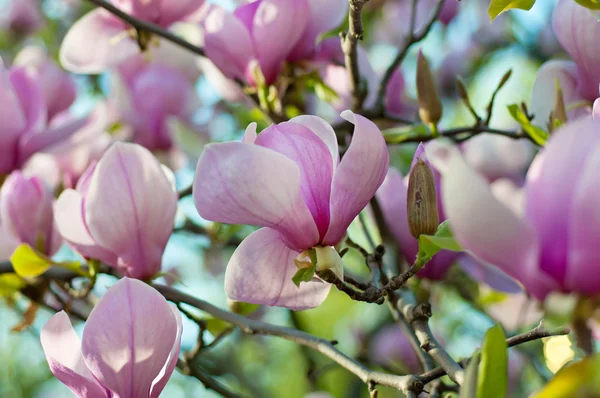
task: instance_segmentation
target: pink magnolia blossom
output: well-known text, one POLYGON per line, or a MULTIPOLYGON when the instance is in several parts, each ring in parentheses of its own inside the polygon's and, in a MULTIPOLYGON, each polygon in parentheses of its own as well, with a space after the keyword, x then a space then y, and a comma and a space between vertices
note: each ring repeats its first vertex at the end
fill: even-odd
POLYGON ((554 31, 558 40, 564 49, 571 57, 573 61, 555 60, 546 62, 540 69, 536 77, 531 97, 532 111, 536 116, 535 121, 539 124, 546 123, 554 102, 554 93, 557 79, 562 89, 565 103, 569 109, 568 118, 574 118, 589 112, 590 106, 582 107, 598 98, 598 86, 600 82, 600 59, 596 50, 596 44, 600 38, 600 25, 597 19, 590 10, 570 0, 559 0, 553 15, 553 23, 554 31))
POLYGON ((157 64, 149 64, 137 57, 123 63, 119 68, 122 87, 118 109, 119 109, 123 119, 132 129, 133 141, 152 150, 158 149, 167 150, 173 146, 173 120, 176 120, 188 126, 192 126, 192 117, 199 105, 199 100, 193 86, 182 72, 174 68, 157 64))
POLYGON ((72 326, 67 314, 63 311, 52 316, 41 331, 40 340, 51 372, 79 398, 108 398, 112 397, 157 398, 166 385, 174 370, 180 350, 182 328, 182 319, 178 310, 153 288, 135 279, 123 278, 108 290, 90 313, 80 340, 72 326))
POLYGON ((230 299, 239 301, 301 309, 318 306, 326 297, 331 286, 319 280, 294 286, 292 278, 297 270, 294 260, 304 251, 317 246, 334 246, 342 240, 350 223, 367 204, 383 181, 389 160, 387 149, 381 132, 370 120, 346 110, 341 116, 355 125, 352 141, 343 159, 339 161, 337 142, 333 129, 323 120, 315 116, 300 116, 278 125, 271 125, 257 136, 255 123, 248 126, 242 142, 208 144, 198 162, 193 191, 196 207, 203 218, 219 222, 256 225, 263 227, 246 238, 234 253, 227 267, 225 278, 225 290, 230 299))
MULTIPOLYGON (((98 8, 85 15, 73 25, 64 38, 60 51, 60 59, 62 64, 67 70, 78 73, 101 73, 107 68, 115 66, 132 55, 140 51, 139 46, 136 40, 135 31, 127 24, 114 15, 103 9, 98 8)), ((184 0, 174 1, 152 0, 113 0, 112 4, 135 18, 153 23, 168 30, 174 23, 197 16, 199 10, 204 4, 204 0, 184 0)), ((156 45, 149 42, 149 46, 156 45)))
POLYGON ((600 292, 600 276, 591 269, 599 260, 597 246, 600 236, 600 215, 598 211, 597 201, 600 185, 596 174, 600 164, 600 122, 585 117, 569 123, 555 131, 543 150, 536 157, 527 175, 524 197, 525 205, 523 213, 519 213, 496 198, 483 178, 469 167, 457 148, 446 142, 435 142, 428 150, 429 159, 442 173, 442 193, 444 210, 456 238, 464 248, 480 259, 497 266, 522 283, 535 298, 544 299, 550 291, 573 292, 588 295, 594 295, 600 292))
POLYGON ((30 34, 42 27, 44 22, 39 3, 35 0, 11 0, 9 3, 8 10, 4 10, 3 24, 12 31, 18 34, 30 34))
POLYGON ((136 144, 116 142, 108 149, 97 164, 90 167, 80 179, 76 189, 66 189, 57 200, 55 218, 60 233, 68 244, 85 258, 97 259, 116 268, 126 276, 141 279, 153 278, 160 270, 162 254, 172 231, 177 204, 177 196, 170 176, 166 175, 166 170, 148 150, 136 144))
POLYGON ((416 353, 406 336, 397 324, 391 324, 385 326, 374 335, 369 345, 369 350, 368 355, 372 363, 394 369, 409 374, 422 372, 422 366, 416 353))
POLYGON ((332 29, 340 24, 345 16, 348 5, 347 1, 339 0, 324 1, 320 0, 259 0, 238 7, 233 13, 229 13, 220 7, 211 5, 204 22, 205 34, 205 50, 208 57, 228 78, 238 78, 255 85, 256 68, 259 67, 268 85, 276 80, 284 60, 297 61, 308 59, 314 55, 317 37, 322 33, 332 29))
POLYGON ((85 119, 76 119, 66 123, 58 123, 48 124, 47 109, 42 88, 36 78, 26 69, 22 67, 16 67, 6 70, 0 60, 0 115, 3 121, 0 131, 0 174, 7 174, 23 165, 32 155, 69 137, 85 123, 85 119))
POLYGON ((45 48, 37 46, 28 46, 21 50, 17 55, 14 61, 13 65, 24 67, 34 76, 41 86, 47 108, 47 114, 48 120, 52 120, 56 115, 68 109, 73 103, 76 97, 76 87, 74 82, 70 75, 64 71, 49 57, 45 48))
POLYGON ((25 243, 45 254, 51 256, 58 250, 62 242, 55 225, 53 218, 53 198, 52 194, 39 177, 26 178, 20 171, 14 171, 6 180, 0 190, 0 227, 1 239, 4 243, 0 245, 0 259, 8 259, 15 248, 20 244, 25 243))

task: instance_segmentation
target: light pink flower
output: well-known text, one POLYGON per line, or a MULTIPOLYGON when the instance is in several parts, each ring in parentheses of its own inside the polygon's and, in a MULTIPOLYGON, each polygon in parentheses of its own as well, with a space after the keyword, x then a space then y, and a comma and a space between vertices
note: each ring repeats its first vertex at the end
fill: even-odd
POLYGON ((0 117, 3 121, 0 131, 0 174, 7 174, 23 165, 32 155, 69 137, 85 123, 85 119, 78 119, 65 123, 48 124, 47 110, 42 89, 38 81, 25 68, 17 67, 6 70, 0 60, 0 117))
POLYGON ((124 121, 131 127, 133 135, 133 141, 151 150, 159 149, 166 150, 173 146, 172 120, 176 120, 187 126, 192 126, 192 116, 199 106, 199 100, 193 86, 183 73, 174 68, 157 64, 149 64, 136 57, 121 64, 119 69, 122 88, 118 107, 124 121))
POLYGON ((496 198, 483 178, 469 167, 457 148, 446 142, 434 142, 428 150, 429 159, 442 173, 442 194, 445 212, 455 236, 461 245, 482 260, 497 266, 521 282, 534 297, 543 300, 550 291, 574 292, 587 295, 594 295, 600 292, 600 275, 593 270, 593 266, 600 260, 596 244, 600 241, 600 215, 597 200, 600 190, 597 171, 600 167, 600 122, 585 117, 569 123, 555 131, 543 150, 536 157, 528 172, 525 188, 525 209, 523 214, 519 214, 496 198))
POLYGON ((56 115, 68 109, 72 104, 76 97, 76 87, 74 82, 70 75, 64 71, 49 57, 45 48, 37 46, 28 46, 21 50, 17 55, 13 64, 27 69, 40 85, 43 93, 47 109, 47 114, 48 120, 52 120, 56 115))
POLYGON ((257 136, 255 123, 248 127, 242 142, 232 142, 207 145, 198 163, 194 187, 195 205, 203 219, 220 222, 255 225, 265 227, 247 237, 233 254, 226 271, 225 289, 229 297, 234 300, 299 309, 315 307, 325 299, 330 287, 319 280, 301 284, 298 289, 291 280, 297 269, 294 260, 302 252, 316 246, 334 246, 342 240, 350 223, 367 204, 383 181, 389 160, 385 142, 379 129, 370 120, 346 110, 341 116, 355 124, 352 142, 340 163, 336 137, 332 128, 323 120, 314 116, 300 116, 266 129, 257 136))
POLYGON ((227 77, 241 79, 254 85, 255 68, 259 67, 268 84, 275 81, 280 71, 282 62, 288 57, 305 31, 310 15, 310 8, 307 0, 259 0, 240 6, 232 14, 217 5, 210 5, 204 22, 205 34, 205 51, 208 57, 227 77))
POLYGON ((0 229, 3 235, 11 235, 1 237, 5 242, 9 239, 14 243, 0 252, 1 259, 7 259, 18 244, 25 243, 45 254, 51 256, 59 249, 62 241, 56 229, 53 218, 53 198, 52 194, 39 177, 26 178, 20 171, 14 171, 6 180, 0 190, 0 229))
POLYGON ((559 0, 553 14, 553 25, 556 36, 563 48, 571 57, 573 61, 549 61, 544 64, 536 77, 531 97, 532 109, 536 117, 535 121, 539 124, 545 124, 547 120, 553 105, 556 80, 558 80, 561 86, 565 103, 568 107, 579 103, 578 107, 569 111, 568 118, 574 118, 590 111, 590 106, 582 107, 581 103, 587 102, 591 104, 598 96, 598 86, 600 82, 600 57, 595 47, 600 37, 600 25, 597 19, 590 10, 570 0, 559 0))
POLYGON ((177 196, 171 179, 158 161, 147 149, 135 144, 116 142, 108 149, 97 164, 89 168, 79 181, 76 190, 70 189, 64 190, 56 202, 55 217, 60 234, 76 251, 86 258, 97 259, 116 268, 126 276, 141 279, 153 278, 160 270, 162 254, 172 231, 177 204, 177 196))
POLYGON ((34 32, 43 26, 44 22, 42 13, 39 4, 36 0, 11 0, 7 10, 4 10, 5 14, 3 20, 3 25, 5 25, 12 31, 18 34, 24 34, 26 35, 34 32))
POLYGON ((174 370, 180 350, 182 327, 182 320, 180 312, 153 288, 135 279, 123 278, 108 290, 90 313, 80 340, 72 326, 67 314, 63 311, 52 316, 41 331, 40 340, 51 372, 80 398, 108 398, 112 397, 157 398, 166 385, 174 370))
MULTIPOLYGON (((73 25, 64 38, 60 51, 60 59, 63 66, 68 70, 78 73, 101 73, 107 68, 115 66, 140 50, 135 38, 135 32, 124 22, 104 9, 98 8, 85 15, 73 25)), ((182 0, 174 1, 152 0, 114 0, 112 3, 121 10, 138 19, 150 22, 166 29, 170 28, 174 23, 185 20, 198 14, 198 10, 204 5, 204 0, 182 0)))

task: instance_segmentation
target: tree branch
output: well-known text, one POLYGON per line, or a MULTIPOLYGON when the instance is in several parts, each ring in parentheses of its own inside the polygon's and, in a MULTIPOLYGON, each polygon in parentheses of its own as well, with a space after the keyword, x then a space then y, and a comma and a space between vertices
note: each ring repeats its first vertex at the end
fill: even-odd
POLYGON ((136 29, 137 32, 142 31, 151 33, 161 37, 194 53, 201 56, 205 56, 204 50, 177 36, 157 25, 146 21, 140 20, 124 12, 112 4, 104 0, 86 0, 89 2, 95 4, 95 5, 104 9, 130 25, 136 29))
POLYGON ((237 398, 241 397, 241 396, 228 390, 225 386, 215 379, 206 373, 202 371, 196 366, 185 361, 181 359, 178 359, 177 366, 183 374, 194 377, 200 381, 204 385, 206 389, 210 389, 216 392, 222 396, 228 398, 237 398))
POLYGON ((383 114, 385 110, 385 96, 388 84, 394 72, 399 66, 407 55, 408 51, 412 45, 422 40, 428 34, 438 17, 444 3, 444 0, 438 0, 433 13, 430 19, 425 26, 420 32, 415 32, 417 5, 418 0, 413 0, 412 3, 410 29, 409 36, 395 58, 392 63, 387 69, 382 80, 381 81, 378 90, 377 97, 374 109, 374 114, 383 114))
POLYGON ((361 84, 361 78, 359 69, 357 49, 359 40, 362 40, 364 33, 362 22, 362 7, 370 0, 349 0, 349 31, 340 35, 342 48, 345 60, 345 65, 350 83, 350 89, 352 96, 352 110, 359 111, 362 107, 367 91, 361 84))
POLYGON ((331 341, 314 336, 298 330, 270 324, 250 319, 221 309, 207 302, 193 297, 167 286, 156 284, 152 286, 159 291, 166 299, 176 303, 185 303, 210 314, 213 316, 239 327, 242 332, 253 335, 255 334, 277 336, 310 348, 328 357, 358 377, 365 383, 369 385, 377 384, 392 387, 402 391, 415 390, 420 391, 422 385, 415 376, 399 376, 372 371, 357 361, 337 350, 331 341))

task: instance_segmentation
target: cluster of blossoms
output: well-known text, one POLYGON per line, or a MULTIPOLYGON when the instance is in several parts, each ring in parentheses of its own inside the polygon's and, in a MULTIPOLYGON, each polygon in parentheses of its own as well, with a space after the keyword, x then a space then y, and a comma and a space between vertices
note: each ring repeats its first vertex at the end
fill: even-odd
MULTIPOLYGON (((411 233, 407 213, 408 178, 392 167, 384 135, 374 122, 350 110, 351 92, 339 38, 322 39, 321 35, 340 25, 348 12, 347 0, 260 0, 242 5, 231 12, 200 0, 170 1, 115 0, 113 5, 136 18, 170 30, 189 22, 201 30, 203 47, 208 59, 201 61, 146 32, 134 29, 103 8, 92 11, 76 22, 64 39, 60 54, 61 64, 71 72, 92 74, 111 71, 112 97, 81 119, 69 110, 76 99, 76 83, 39 48, 25 48, 8 68, 0 63, 0 100, 3 118, 0 132, 0 224, 0 260, 8 259, 17 247, 26 244, 48 258, 57 253, 63 243, 87 261, 102 262, 122 278, 107 291, 90 314, 80 342, 65 312, 54 315, 42 330, 41 341, 52 373, 80 397, 158 397, 175 368, 180 348, 182 324, 180 312, 147 283, 160 275, 164 250, 173 231, 178 204, 174 173, 156 157, 177 148, 176 126, 198 129, 193 116, 200 104, 193 84, 201 72, 245 95, 233 81, 242 82, 250 91, 276 85, 289 64, 316 75, 338 95, 331 105, 354 128, 341 160, 334 121, 311 115, 298 116, 258 131, 256 122, 249 124, 241 141, 207 144, 199 157, 193 183, 194 204, 203 220, 261 227, 243 240, 230 258, 225 273, 224 289, 230 300, 300 310, 318 307, 326 298, 332 286, 316 274, 331 269, 341 281, 345 278, 340 250, 352 222, 375 197, 407 263, 414 262, 419 250, 418 241, 411 233), (308 281, 296 284, 292 279, 301 267, 315 267, 317 273, 308 281)), ((531 99, 536 121, 544 124, 550 115, 556 78, 560 82, 566 104, 586 103, 569 111, 568 121, 554 131, 544 148, 538 152, 524 180, 520 174, 531 147, 515 167, 471 164, 472 150, 441 139, 417 147, 411 167, 421 161, 433 172, 439 222, 446 220, 464 252, 439 251, 417 277, 440 280, 456 262, 476 279, 508 293, 524 289, 542 302, 553 291, 592 296, 600 294, 600 276, 588 270, 600 261, 600 212, 596 202, 600 191, 600 123, 597 96, 600 73, 589 43, 600 37, 596 18, 570 0, 559 0, 553 23, 559 40, 573 61, 551 61, 540 68, 531 99)), ((405 97, 402 72, 395 70, 385 91, 386 114, 403 115, 416 109, 405 97)), ((364 105, 369 108, 375 103, 380 77, 370 64, 366 52, 359 47, 357 62, 369 88, 364 105)), ((398 332, 390 328, 372 350, 385 351, 398 332)), ((442 22, 449 23, 457 13, 457 2, 449 1, 442 11, 442 22)), ((422 1, 416 24, 419 28, 426 19, 427 1, 422 1)), ((23 29, 35 29, 38 21, 22 19, 23 29)), ((416 360, 405 363, 411 371, 417 367, 416 360)), ((407 343, 395 348, 405 356, 407 343)))

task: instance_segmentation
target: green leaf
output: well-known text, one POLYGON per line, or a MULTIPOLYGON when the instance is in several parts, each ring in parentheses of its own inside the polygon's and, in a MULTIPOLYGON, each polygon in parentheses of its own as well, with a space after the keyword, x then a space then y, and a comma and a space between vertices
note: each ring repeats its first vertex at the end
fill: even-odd
POLYGON ((436 253, 442 249, 459 252, 463 250, 455 239, 454 239, 450 230, 448 221, 446 220, 439 225, 435 234, 433 235, 419 235, 419 252, 421 256, 425 256, 429 258, 433 257, 436 253))
POLYGON ((491 0, 488 10, 488 14, 492 22, 499 14, 500 14, 511 9, 515 9, 530 10, 534 4, 536 0, 491 0))
POLYGON ((424 124, 418 124, 414 125, 395 128, 388 129, 381 131, 387 144, 399 144, 404 142, 408 140, 414 141, 421 137, 426 136, 429 132, 429 128, 424 124))
POLYGON ((500 324, 496 324, 486 332, 481 350, 481 361, 478 372, 477 394, 477 398, 504 398, 507 391, 508 383, 508 348, 503 330, 500 324))
POLYGON ((460 398, 477 398, 478 374, 479 365, 480 361, 480 354, 478 348, 473 354, 466 370, 464 383, 461 387, 460 392, 460 398))
POLYGON ((600 10, 600 1, 596 0, 575 0, 576 2, 582 6, 592 10, 600 10))
POLYGON ((9 273, 0 275, 0 297, 6 297, 10 296, 18 291, 22 288, 26 286, 26 284, 21 277, 14 273, 9 273))
POLYGON ((216 318, 207 318, 205 319, 204 319, 206 330, 210 332, 213 336, 217 336, 224 332, 226 330, 232 327, 231 326, 230 324, 220 319, 216 318))
POLYGON ((315 267, 313 266, 311 267, 300 268, 293 277, 292 280, 296 286, 300 287, 299 286, 301 282, 307 282, 311 281, 314 276, 315 272, 315 267))
POLYGON ((17 275, 24 277, 36 277, 42 274, 52 266, 52 261, 48 257, 41 253, 40 253, 27 244, 20 244, 14 251, 10 258, 10 260, 17 275))
POLYGON ((314 92, 317 97, 321 100, 328 103, 332 103, 339 100, 339 96, 336 91, 327 85, 322 79, 319 73, 308 73, 301 78, 300 84, 305 84, 307 89, 314 92))
POLYGON ((541 391, 531 397, 536 398, 559 398, 582 397, 598 397, 597 386, 597 380, 600 376, 600 369, 599 364, 600 355, 595 355, 573 363, 559 370, 554 377, 541 391))
POLYGON ((550 135, 546 131, 541 128, 537 126, 532 124, 528 118, 519 107, 517 104, 512 104, 507 106, 509 112, 514 119, 522 126, 524 131, 533 139, 536 144, 540 145, 544 145, 550 135))

